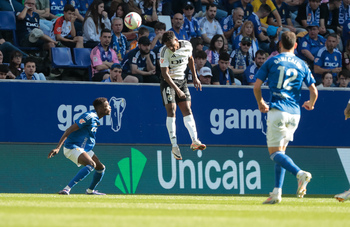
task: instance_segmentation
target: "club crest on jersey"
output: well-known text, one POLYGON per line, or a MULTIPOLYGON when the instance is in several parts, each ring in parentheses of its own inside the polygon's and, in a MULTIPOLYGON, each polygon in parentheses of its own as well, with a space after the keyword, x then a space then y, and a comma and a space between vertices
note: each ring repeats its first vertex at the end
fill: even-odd
POLYGON ((337 61, 337 57, 335 56, 334 55, 334 60, 337 61))
POLYGON ((83 124, 87 122, 83 119, 80 119, 79 122, 79 124, 83 124))

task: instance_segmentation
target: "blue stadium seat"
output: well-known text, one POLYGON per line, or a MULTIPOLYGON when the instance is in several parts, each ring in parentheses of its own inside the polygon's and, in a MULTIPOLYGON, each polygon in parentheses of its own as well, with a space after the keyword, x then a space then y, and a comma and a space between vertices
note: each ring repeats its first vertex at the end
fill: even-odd
POLYGON ((74 59, 74 63, 77 65, 83 67, 81 68, 86 68, 91 67, 91 62, 90 57, 91 49, 89 48, 74 48, 73 51, 74 59))
POLYGON ((56 48, 51 48, 52 66, 54 68, 81 68, 73 63, 72 58, 72 56, 70 48, 63 47, 60 47, 56 48))

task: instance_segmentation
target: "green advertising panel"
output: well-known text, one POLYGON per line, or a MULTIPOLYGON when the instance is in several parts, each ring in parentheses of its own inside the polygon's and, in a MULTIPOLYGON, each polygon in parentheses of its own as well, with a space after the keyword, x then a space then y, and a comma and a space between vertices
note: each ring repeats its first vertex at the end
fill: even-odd
MULTIPOLYGON (((179 146, 184 160, 178 161, 172 157, 170 146, 139 146, 125 145, 121 146, 111 145, 97 145, 94 150, 95 153, 106 167, 106 172, 103 180, 98 186, 97 190, 110 194, 267 194, 274 188, 274 163, 270 160, 267 149, 263 147, 236 147, 210 146, 204 151, 193 151, 187 146, 179 146)), ((47 154, 57 145, 43 144, 24 144, 18 145, 0 144, 0 157, 3 161, 2 170, 0 174, 0 193, 56 193, 66 185, 80 169, 72 162, 64 157, 62 150, 53 158, 47 160, 47 154)), ((350 164, 350 149, 314 148, 288 148, 287 153, 301 169, 311 172, 313 177, 308 187, 307 194, 334 194, 349 188, 350 164)), ((297 181, 294 175, 286 173, 283 189, 283 194, 295 194, 297 187, 297 181)), ((84 193, 90 183, 93 176, 89 176, 72 189, 71 193, 75 194, 84 193)))

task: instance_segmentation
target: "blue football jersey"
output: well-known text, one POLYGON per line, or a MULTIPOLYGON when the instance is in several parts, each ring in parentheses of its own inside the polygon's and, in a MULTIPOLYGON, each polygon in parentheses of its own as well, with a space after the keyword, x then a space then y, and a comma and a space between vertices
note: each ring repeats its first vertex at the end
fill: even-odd
POLYGON ((86 151, 91 151, 95 145, 95 142, 96 134, 98 126, 100 126, 100 122, 96 112, 92 111, 89 111, 84 113, 74 122, 79 126, 79 130, 73 132, 69 135, 64 144, 64 147, 71 149, 78 148, 82 148, 86 151))
POLYGON ((270 89, 270 108, 274 108, 279 110, 293 114, 300 114, 300 109, 299 102, 300 100, 302 83, 305 82, 306 86, 308 87, 315 83, 315 80, 312 75, 310 70, 304 61, 300 59, 293 54, 285 52, 271 58, 263 64, 263 65, 258 71, 255 77, 263 81, 267 79, 268 85, 270 89))

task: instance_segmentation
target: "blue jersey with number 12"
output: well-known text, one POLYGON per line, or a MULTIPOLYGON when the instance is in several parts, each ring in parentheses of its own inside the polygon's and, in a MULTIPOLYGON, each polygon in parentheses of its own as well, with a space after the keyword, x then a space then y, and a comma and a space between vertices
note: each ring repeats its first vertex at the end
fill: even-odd
POLYGON ((300 100, 302 83, 305 82, 307 87, 311 86, 315 81, 308 67, 305 62, 300 59, 293 54, 285 52, 271 58, 262 65, 255 77, 263 81, 267 79, 268 85, 270 89, 270 108, 274 108, 284 112, 287 112, 293 114, 300 114, 300 109, 299 102, 300 100))

